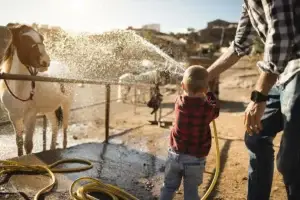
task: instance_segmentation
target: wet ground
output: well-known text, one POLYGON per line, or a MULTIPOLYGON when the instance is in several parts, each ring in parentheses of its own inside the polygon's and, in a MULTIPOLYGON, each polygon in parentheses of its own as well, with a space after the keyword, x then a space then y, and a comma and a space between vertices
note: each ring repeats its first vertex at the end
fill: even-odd
MULTIPOLYGON (((82 87, 77 87, 70 117, 70 121, 68 131, 68 147, 83 143, 84 142, 94 142, 96 136, 98 142, 102 142, 104 139, 104 131, 105 99, 105 91, 104 86, 90 85, 85 85, 82 87)), ((17 156, 14 131, 10 123, 8 125, 0 127, 0 144, 2 147, 2 151, 0 151, 0 159, 5 159, 17 156)), ((110 120, 113 122, 118 121, 119 115, 122 114, 127 114, 132 115, 135 110, 135 106, 129 102, 125 104, 116 102, 117 96, 117 86, 111 86, 110 120)), ((42 119, 38 119, 34 137, 34 145, 33 152, 39 152, 43 150, 42 119)), ((127 126, 115 128, 110 125, 111 133, 119 133, 127 130, 127 126)), ((47 131, 47 149, 50 149, 51 135, 51 128, 48 122, 47 131)), ((57 141, 57 148, 62 148, 62 135, 60 130, 57 141)), ((0 122, 7 121, 8 119, 4 110, 1 111, 5 113, 0 116, 0 122)), ((150 114, 150 110, 145 113, 149 120, 154 119, 150 114)), ((121 143, 116 139, 112 139, 111 143, 121 143)), ((132 88, 130 95, 133 96, 133 90, 132 88)), ((140 109, 138 104, 136 110, 140 109)))
MULTIPOLYGON (((57 180, 57 185, 55 188, 54 193, 50 193, 44 197, 46 199, 55 199, 61 195, 68 195, 67 193, 72 182, 81 177, 86 176, 99 179, 105 183, 116 185, 140 199, 155 199, 151 192, 152 186, 148 180, 155 176, 163 164, 163 161, 150 154, 138 151, 123 145, 119 145, 99 143, 88 143, 86 144, 78 145, 65 150, 60 150, 43 152, 32 155, 21 157, 17 159, 18 161, 33 164, 50 164, 58 160, 68 158, 86 159, 93 163, 93 168, 89 170, 77 173, 72 173, 56 174, 57 180)), ((49 184, 49 180, 47 177, 40 175, 13 175, 9 180, 8 185, 0 192, 17 192, 26 194, 27 197, 32 198, 40 188, 49 184)), ((83 166, 79 164, 68 164, 64 165, 60 165, 59 168, 76 167, 83 166)), ((24 199, 19 193, 18 199, 24 199)))

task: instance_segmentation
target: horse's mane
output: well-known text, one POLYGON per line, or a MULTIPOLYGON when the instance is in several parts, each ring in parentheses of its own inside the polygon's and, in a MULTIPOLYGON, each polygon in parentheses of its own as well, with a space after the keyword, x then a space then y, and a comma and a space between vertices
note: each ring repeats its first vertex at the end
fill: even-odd
MULTIPOLYGON (((8 44, 4 52, 4 53, 1 64, 0 68, 2 73, 6 73, 10 72, 12 64, 14 49, 14 47, 12 43, 12 39, 10 39, 8 44)), ((2 91, 7 88, 6 87, 5 84, 3 80, 1 80, 0 83, 0 91, 2 91)))
POLYGON ((14 50, 14 48, 12 44, 12 40, 11 42, 10 40, 4 52, 4 54, 2 60, 1 67, 1 71, 4 72, 8 73, 10 71, 11 67, 12 61, 14 50))

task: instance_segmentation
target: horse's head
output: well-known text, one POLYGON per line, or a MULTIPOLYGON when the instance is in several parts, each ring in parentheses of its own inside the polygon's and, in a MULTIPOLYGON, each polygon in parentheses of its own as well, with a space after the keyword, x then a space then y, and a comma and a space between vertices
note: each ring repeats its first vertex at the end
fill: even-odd
POLYGON ((50 58, 45 49, 44 40, 43 36, 32 28, 32 27, 26 25, 14 24, 10 23, 6 25, 12 35, 12 43, 16 50, 20 61, 25 65, 28 67, 36 68, 39 72, 47 71, 50 64, 50 58))

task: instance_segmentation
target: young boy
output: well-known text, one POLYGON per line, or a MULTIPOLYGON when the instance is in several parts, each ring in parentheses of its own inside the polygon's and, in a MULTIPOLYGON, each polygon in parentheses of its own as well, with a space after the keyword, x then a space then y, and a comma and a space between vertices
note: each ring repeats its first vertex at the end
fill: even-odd
POLYGON ((190 67, 185 71, 181 85, 184 92, 183 96, 178 96, 175 103, 175 124, 171 130, 170 137, 170 146, 166 163, 164 184, 161 190, 160 200, 172 200, 176 191, 179 187, 183 177, 184 191, 184 200, 199 200, 198 192, 198 188, 203 179, 203 174, 205 167, 206 159, 211 147, 211 131, 209 125, 219 114, 219 106, 217 100, 211 92, 207 92, 208 88, 208 74, 205 68, 195 65, 190 67))

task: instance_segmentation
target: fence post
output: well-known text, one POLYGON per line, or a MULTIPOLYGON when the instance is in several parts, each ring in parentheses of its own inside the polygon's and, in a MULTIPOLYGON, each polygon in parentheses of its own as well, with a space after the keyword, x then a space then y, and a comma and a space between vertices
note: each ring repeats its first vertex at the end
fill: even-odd
POLYGON ((159 107, 159 111, 158 122, 160 123, 161 122, 162 112, 162 107, 161 103, 159 107))
POLYGON ((137 94, 136 96, 137 92, 136 85, 134 85, 134 114, 136 114, 137 105, 136 104, 137 98, 137 94))
POLYGON ((109 124, 110 108, 110 86, 108 83, 106 86, 106 95, 105 110, 105 143, 108 143, 109 135, 109 124))
POLYGON ((47 124, 47 119, 45 115, 43 117, 43 151, 46 151, 47 137, 46 138, 47 124))
POLYGON ((154 123, 157 123, 157 110, 154 114, 154 123))

